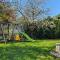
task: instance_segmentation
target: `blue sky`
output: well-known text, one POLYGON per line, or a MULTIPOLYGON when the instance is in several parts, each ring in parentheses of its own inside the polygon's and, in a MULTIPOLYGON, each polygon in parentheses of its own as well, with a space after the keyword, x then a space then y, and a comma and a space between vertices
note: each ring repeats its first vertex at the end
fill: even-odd
MULTIPOLYGON (((60 13, 60 0, 45 0, 47 1, 45 5, 45 7, 49 8, 50 9, 49 14, 50 16, 54 16, 60 13)), ((23 4, 26 4, 24 2, 27 0, 22 0, 23 4)))
POLYGON ((50 12, 49 10, 51 16, 52 16, 56 15, 60 13, 60 0, 48 0, 47 5, 46 3, 46 7, 50 8, 50 12))
MULTIPOLYGON (((45 7, 49 8, 50 9, 49 14, 49 15, 53 16, 59 14, 60 12, 60 0, 45 0, 47 1, 45 5, 45 7)), ((22 0, 22 5, 24 5, 26 1, 27 0, 22 0)), ((11 1, 12 1, 13 0, 11 0, 11 1)))

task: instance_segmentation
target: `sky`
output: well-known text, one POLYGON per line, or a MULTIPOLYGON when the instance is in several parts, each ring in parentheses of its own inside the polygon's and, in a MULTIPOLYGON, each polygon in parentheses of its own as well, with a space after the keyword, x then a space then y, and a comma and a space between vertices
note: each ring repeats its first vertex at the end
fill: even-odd
MULTIPOLYGON (((60 0, 45 0, 47 1, 45 5, 45 7, 49 8, 50 9, 49 14, 50 16, 54 16, 59 14, 60 12, 60 0)), ((22 5, 24 5, 26 1, 27 0, 22 0, 22 5)), ((10 0, 6 0, 8 1, 10 0)), ((11 0, 11 1, 12 1, 13 0, 11 0)), ((16 0, 14 0, 14 1, 15 1, 16 0)))
POLYGON ((60 0, 48 0, 47 4, 46 2, 46 7, 48 7, 50 9, 49 14, 49 15, 54 16, 59 14, 60 12, 60 0))
MULTIPOLYGON (((60 14, 60 0, 46 0, 46 2, 45 7, 51 9, 49 11, 49 15, 52 16, 54 16, 60 14)), ((21 1, 24 3, 21 4, 26 4, 23 2, 27 0, 25 0, 21 1)))

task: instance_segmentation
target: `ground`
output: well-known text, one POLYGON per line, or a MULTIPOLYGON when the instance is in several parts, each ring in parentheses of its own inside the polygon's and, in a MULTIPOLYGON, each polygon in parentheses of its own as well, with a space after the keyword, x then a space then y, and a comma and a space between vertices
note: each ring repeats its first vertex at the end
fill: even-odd
POLYGON ((54 50, 53 49, 58 41, 59 44, 60 40, 40 40, 42 41, 38 40, 37 41, 27 42, 18 42, 3 44, 5 43, 0 43, 0 60, 60 60, 60 58, 57 58, 53 56, 50 54, 50 50, 54 50))

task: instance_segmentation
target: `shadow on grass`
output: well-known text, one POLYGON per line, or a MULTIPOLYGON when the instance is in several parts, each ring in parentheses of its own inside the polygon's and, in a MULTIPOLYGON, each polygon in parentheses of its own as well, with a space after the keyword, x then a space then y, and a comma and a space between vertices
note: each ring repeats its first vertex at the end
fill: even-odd
POLYGON ((0 47, 0 60, 56 60, 54 58, 50 56, 49 51, 53 48, 51 47, 45 47, 47 48, 40 47, 36 47, 32 46, 34 47, 29 46, 28 48, 26 45, 26 47, 12 46, 10 47, 0 47))

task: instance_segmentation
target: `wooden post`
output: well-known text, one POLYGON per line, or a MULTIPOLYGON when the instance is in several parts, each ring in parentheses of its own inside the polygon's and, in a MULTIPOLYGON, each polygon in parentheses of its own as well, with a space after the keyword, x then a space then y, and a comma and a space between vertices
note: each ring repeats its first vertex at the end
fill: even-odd
POLYGON ((56 43, 56 52, 60 53, 60 43, 56 43))
POLYGON ((3 35, 3 37, 6 45, 6 39, 4 33, 3 29, 4 31, 3 26, 1 23, 1 28, 3 35))

